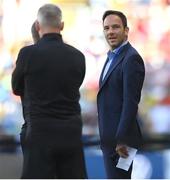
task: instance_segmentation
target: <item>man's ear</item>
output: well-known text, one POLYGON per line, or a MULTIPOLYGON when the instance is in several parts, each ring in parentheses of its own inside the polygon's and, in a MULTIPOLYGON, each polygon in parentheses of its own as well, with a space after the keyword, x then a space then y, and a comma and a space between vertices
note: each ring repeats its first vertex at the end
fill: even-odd
POLYGON ((61 22, 60 27, 61 32, 64 28, 64 22, 61 22))
POLYGON ((125 35, 128 36, 129 31, 129 27, 125 27, 125 35))

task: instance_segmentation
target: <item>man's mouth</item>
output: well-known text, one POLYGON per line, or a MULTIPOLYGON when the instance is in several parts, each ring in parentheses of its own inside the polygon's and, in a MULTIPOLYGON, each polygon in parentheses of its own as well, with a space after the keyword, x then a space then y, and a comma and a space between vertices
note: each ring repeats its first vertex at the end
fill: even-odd
POLYGON ((113 37, 112 38, 108 38, 109 41, 116 41, 117 38, 113 37))

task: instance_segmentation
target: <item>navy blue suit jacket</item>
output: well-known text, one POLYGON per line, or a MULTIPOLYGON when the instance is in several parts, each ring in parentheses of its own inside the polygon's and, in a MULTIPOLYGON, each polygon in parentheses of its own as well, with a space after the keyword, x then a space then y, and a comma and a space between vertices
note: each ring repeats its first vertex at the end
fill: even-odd
POLYGON ((101 144, 101 148, 111 148, 115 147, 117 143, 124 143, 128 145, 133 147, 137 147, 140 145, 142 137, 137 118, 138 110, 138 103, 140 102, 141 92, 143 84, 145 73, 144 63, 141 57, 137 51, 128 43, 121 50, 117 57, 115 61, 110 67, 103 81, 102 79, 103 71, 102 71, 99 83, 99 91, 97 97, 98 116, 99 122, 99 128, 101 144))

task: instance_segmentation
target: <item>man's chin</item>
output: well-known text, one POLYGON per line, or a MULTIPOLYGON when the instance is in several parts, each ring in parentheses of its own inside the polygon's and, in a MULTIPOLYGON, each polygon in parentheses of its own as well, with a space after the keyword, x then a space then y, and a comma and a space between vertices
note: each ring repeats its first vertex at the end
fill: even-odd
POLYGON ((118 44, 112 43, 110 43, 110 47, 113 49, 117 48, 118 46, 118 44))

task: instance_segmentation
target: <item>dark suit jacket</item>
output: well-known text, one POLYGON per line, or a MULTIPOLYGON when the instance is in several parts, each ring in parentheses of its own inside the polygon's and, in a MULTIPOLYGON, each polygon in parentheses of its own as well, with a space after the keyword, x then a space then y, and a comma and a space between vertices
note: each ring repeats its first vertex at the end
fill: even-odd
POLYGON ((21 96, 24 113, 24 117, 27 125, 27 134, 34 136, 36 134, 40 134, 47 138, 48 138, 50 133, 55 142, 59 141, 66 144, 81 138, 81 130, 82 126, 81 117, 81 111, 79 103, 80 94, 79 93, 79 89, 83 81, 85 73, 85 57, 80 51, 73 47, 64 43, 60 34, 54 33, 49 34, 45 34, 36 44, 25 47, 20 50, 17 60, 15 69, 12 75, 12 87, 14 94, 21 96))
POLYGON ((99 91, 97 97, 98 114, 99 124, 99 129, 101 141, 101 148, 111 148, 115 147, 117 143, 125 143, 130 146, 134 147, 138 147, 141 141, 141 134, 137 120, 138 104, 140 100, 141 95, 141 91, 144 79, 145 72, 143 60, 136 50, 129 43, 123 47, 120 52, 114 63, 110 67, 103 81, 102 82, 102 77, 103 71, 100 78, 99 87, 99 91))

